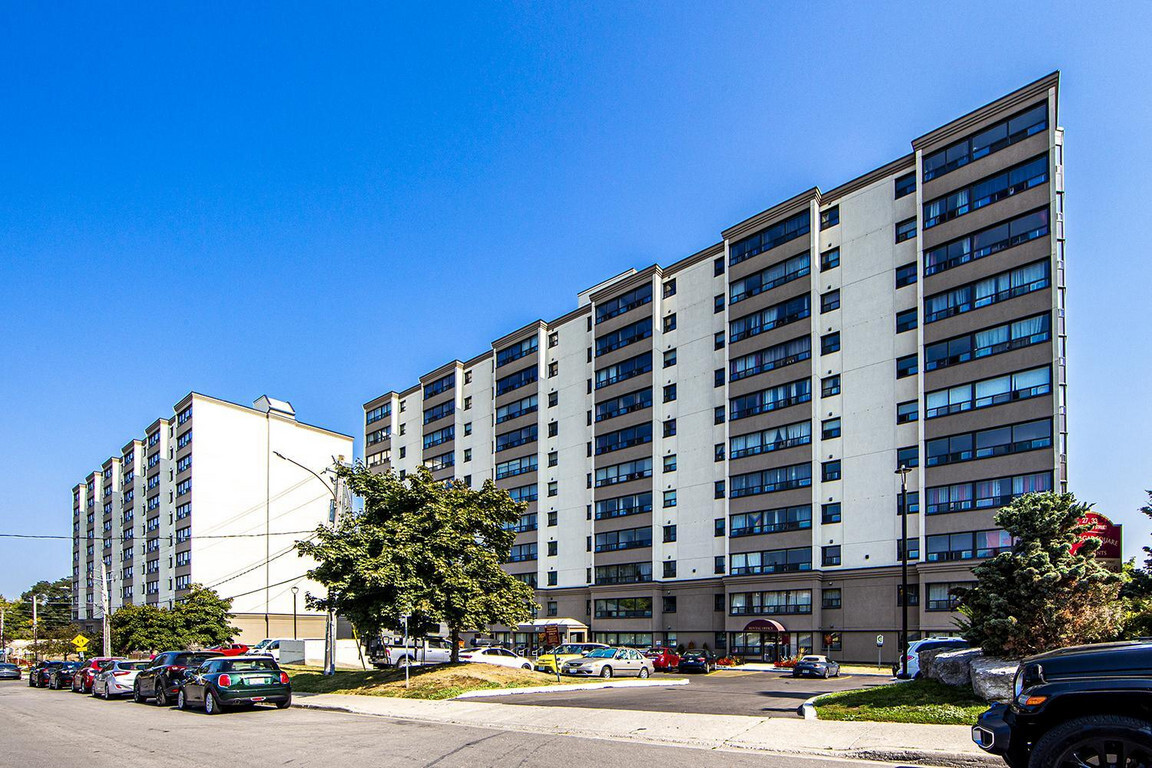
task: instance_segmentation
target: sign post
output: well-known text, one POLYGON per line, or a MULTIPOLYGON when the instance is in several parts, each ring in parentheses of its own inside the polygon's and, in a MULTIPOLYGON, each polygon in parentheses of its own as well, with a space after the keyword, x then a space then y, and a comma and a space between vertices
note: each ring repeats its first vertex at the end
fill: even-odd
POLYGON ((882 665, 882 650, 884 643, 884 635, 879 633, 876 637, 876 643, 878 655, 878 661, 877 665, 879 669, 882 665))
POLYGON ((81 634, 77 634, 70 642, 75 647, 77 654, 84 654, 90 641, 89 638, 81 634))

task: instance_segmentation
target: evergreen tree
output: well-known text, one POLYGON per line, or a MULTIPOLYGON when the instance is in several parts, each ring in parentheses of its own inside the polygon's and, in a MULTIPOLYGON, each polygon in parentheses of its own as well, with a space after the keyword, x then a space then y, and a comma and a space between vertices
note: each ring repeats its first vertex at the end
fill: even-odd
POLYGON ((312 540, 297 543, 300 554, 312 557, 317 564, 308 575, 328 588, 328 597, 308 596, 308 605, 324 609, 332 608, 349 619, 363 637, 372 637, 384 629, 400 631, 404 614, 410 616, 409 630, 414 634, 430 631, 442 622, 447 625, 453 641, 453 661, 457 661, 459 633, 496 624, 513 626, 531 616, 534 596, 532 588, 509 575, 500 565, 507 560, 515 535, 511 529, 525 508, 488 480, 478 491, 459 483, 439 483, 424 467, 403 481, 393 474, 376 474, 359 465, 338 470, 354 492, 364 499, 364 511, 344 517, 336 531, 320 526, 312 540))
POLYGON ((1092 526, 1080 522, 1091 506, 1077 502, 1072 494, 1043 493, 1022 495, 996 514, 995 524, 1013 536, 1013 548, 973 568, 977 580, 974 587, 958 591, 964 618, 959 622, 964 638, 990 655, 1014 658, 1069 645, 1115 639, 1123 617, 1123 608, 1118 598, 1122 578, 1099 563, 1095 556, 1101 542, 1088 537, 1074 554, 1072 548, 1092 526))
MULTIPOLYGON (((1135 638, 1152 636, 1152 547, 1144 546, 1145 559, 1143 567, 1136 567, 1134 560, 1125 564, 1124 571, 1125 581, 1120 595, 1125 599, 1126 615, 1122 635, 1127 638, 1135 638)), ((1139 508, 1140 513, 1152 518, 1152 491, 1146 491, 1149 503, 1139 508)))

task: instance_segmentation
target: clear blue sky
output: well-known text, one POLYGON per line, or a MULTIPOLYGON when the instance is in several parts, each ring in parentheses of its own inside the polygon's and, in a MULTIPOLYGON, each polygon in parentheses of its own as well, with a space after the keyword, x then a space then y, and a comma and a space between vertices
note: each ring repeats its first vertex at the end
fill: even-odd
MULTIPOLYGON (((574 307, 576 292, 628 267, 671 262, 718 240, 719 230, 815 184, 827 189, 908 152, 911 138, 1055 69, 1063 70, 1062 121, 1067 130, 1071 457, 1072 488, 1126 526, 1127 550, 1137 552, 1149 530, 1135 510, 1152 484, 1147 240, 1152 110, 1148 3, 722 3, 486 4, 483 10, 439 4, 277 4, 8 3, 0 16, 0 501, 0 531, 68 534, 71 487, 191 389, 246 403, 263 393, 292 400, 302 419, 359 435, 362 402, 458 356, 479 354, 497 337, 536 318, 552 319, 574 307)), ((69 544, 0 541, 0 593, 12 595, 34 580, 69 574, 69 544)))

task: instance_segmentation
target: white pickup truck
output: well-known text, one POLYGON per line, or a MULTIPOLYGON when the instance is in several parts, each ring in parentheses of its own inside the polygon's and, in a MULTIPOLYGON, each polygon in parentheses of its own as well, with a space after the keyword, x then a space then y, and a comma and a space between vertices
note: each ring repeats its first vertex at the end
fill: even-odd
POLYGON ((437 637, 409 638, 406 645, 402 636, 384 635, 368 642, 367 650, 373 666, 380 668, 388 667, 403 668, 409 666, 417 666, 447 663, 451 660, 452 646, 448 639, 437 637))

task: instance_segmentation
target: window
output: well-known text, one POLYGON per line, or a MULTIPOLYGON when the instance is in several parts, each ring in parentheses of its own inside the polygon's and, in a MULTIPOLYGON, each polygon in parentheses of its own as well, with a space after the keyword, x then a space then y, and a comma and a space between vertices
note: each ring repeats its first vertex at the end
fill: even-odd
POLYGON ((838 331, 821 336, 821 354, 829 354, 840 350, 840 335, 838 331))
POLYGON ((998 530, 931 535, 926 537, 926 562, 942 562, 990 557, 1012 550, 1012 538, 1006 531, 998 530))
POLYGON ((454 466, 454 453, 447 453, 428 458, 424 460, 424 466, 433 471, 436 471, 454 466))
POLYGON ((549 362, 547 368, 547 376, 550 378, 556 377, 558 374, 558 362, 549 362))
POLYGON ((1048 261, 1042 260, 937 294, 925 298, 924 303, 926 324, 995 304, 1047 288, 1050 284, 1048 261))
POLYGON ((644 513, 652 511, 652 492, 647 492, 601 500, 595 503, 595 518, 599 520, 644 513))
MULTIPOLYGON (((810 614, 812 607, 812 590, 782 590, 778 591, 735 593, 730 594, 729 612, 732 616, 755 615, 790 615, 810 614)), ((725 610, 721 601, 716 610, 725 610)), ((722 599, 723 595, 715 596, 722 599)))
POLYGON ((722 575, 726 573, 725 558, 722 554, 714 557, 714 575, 722 575))
POLYGON ((732 282, 729 287, 729 304, 735 304, 779 286, 808 275, 810 271, 810 255, 806 252, 732 282))
POLYGON ((676 279, 673 278, 663 283, 662 294, 665 299, 676 294, 677 290, 676 279))
POLYGON ((599 323, 625 313, 631 310, 652 302, 652 283, 647 283, 632 290, 597 305, 596 310, 596 322, 599 323))
POLYGON ((558 465, 558 451, 550 451, 548 454, 548 467, 554 467, 558 465))
POLYGON ((913 400, 897 404, 896 411, 896 420, 897 424, 902 424, 918 421, 918 401, 913 400))
POLYGON ((675 578, 677 575, 677 566, 676 561, 663 561, 663 578, 675 578))
POLYGON ((725 452, 724 443, 714 445, 714 462, 720 462, 724 461, 725 457, 725 452))
POLYGON ((842 606, 842 600, 841 589, 836 588, 830 589, 823 589, 821 593, 821 605, 822 609, 840 609, 842 606))
MULTIPOLYGON (((919 606, 919 584, 908 584, 908 606, 919 606)), ((904 592, 903 585, 897 585, 897 606, 904 606, 904 592)))
POLYGON ((916 191, 916 176, 914 171, 896 178, 894 182, 895 191, 894 198, 898 199, 916 191))
POLYGON ((811 463, 803 463, 730 476, 732 488, 730 498, 764 494, 811 486, 811 463))
MULTIPOLYGON (((470 410, 472 405, 472 396, 465 396, 463 403, 463 410, 470 410)), ((402 435, 403 433, 404 425, 401 425, 400 430, 402 435)))
POLYGON ((558 541, 548 541, 547 544, 547 556, 557 556, 558 550, 558 541))
POLYGON ((548 423, 548 437, 556 437, 558 434, 558 422, 554 421, 548 423))
POLYGON ((714 387, 720 387, 724 386, 725 382, 725 372, 723 368, 714 370, 714 387))
POLYGON ((839 290, 832 290, 821 295, 821 313, 826 313, 834 310, 840 308, 840 294, 839 290))
POLYGON ((838 206, 834 206, 821 212, 820 217, 820 226, 821 230, 830 228, 839 224, 839 210, 838 206))
POLYGON ((677 397, 677 385, 675 383, 663 386, 663 401, 664 403, 675 401, 677 397))
POLYGON ((806 210, 750 236, 731 244, 729 248, 729 264, 733 265, 807 234, 810 230, 810 215, 806 210))
POLYGON ((596 355, 599 356, 625 347, 652 336, 652 318, 648 317, 596 338, 596 355))
POLYGON ((676 418, 671 418, 663 421, 663 437, 667 438, 668 437, 675 436, 677 431, 676 426, 676 418))
POLYGON ((651 562, 633 563, 599 566, 595 567, 595 584, 643 583, 652 581, 652 567, 651 562))
POLYGON ((466 463, 472 460, 472 450, 473 449, 469 448, 464 450, 464 455, 463 459, 466 463))
POLYGON ((918 372, 918 359, 916 354, 906 356, 896 359, 896 378, 898 379, 916 375, 918 372))
POLYGON ((596 469, 596 487, 603 487, 632 480, 652 477, 652 459, 648 457, 596 469))
POLYGON ((822 472, 822 481, 826 482, 840 480, 841 478, 841 460, 830 460, 832 461, 822 462, 821 466, 822 472))
POLYGON ((841 418, 833 418, 822 421, 822 427, 821 434, 823 440, 831 439, 841 437, 841 418))
POLYGON ((1049 212, 1047 208, 1041 208, 938 246, 924 253, 924 272, 926 276, 938 273, 987 256, 1031 241, 1049 234, 1049 212))
POLYGON ((676 365, 677 360, 676 349, 674 348, 663 353, 663 367, 668 368, 676 365))
POLYGON ((918 446, 911 446, 897 449, 897 460, 896 464, 897 468, 902 466, 909 467, 915 467, 919 466, 919 450, 918 446))
POLYGON ((839 566, 841 563, 841 547, 837 545, 822 547, 822 566, 828 567, 833 566, 839 566))
POLYGON ((841 502, 823 504, 821 508, 822 516, 821 523, 826 524, 841 523, 841 502))
POLYGON ((1050 316, 1045 313, 950 339, 925 346, 925 371, 934 370, 1045 342, 1050 339, 1050 316))
POLYGON ((719 276, 724 274, 725 268, 724 261, 723 257, 719 257, 714 260, 714 276, 719 276))
POLYGON ((536 501, 538 497, 538 490, 536 484, 532 484, 513 488, 508 490, 509 495, 513 501, 522 502, 527 502, 536 501))
POLYGON ((931 583, 927 585, 927 598, 926 611, 954 611, 958 606, 960 597, 957 591, 971 587, 972 583, 960 582, 956 583, 931 583))
POLYGON ((455 373, 453 372, 424 386, 424 398, 428 399, 449 390, 455 386, 455 373))
POLYGON ((677 493, 675 489, 663 491, 663 506, 666 508, 674 507, 677 503, 677 493))
POLYGON ((455 427, 450 425, 425 435, 423 439, 423 448, 426 449, 454 440, 455 432, 455 427))
POLYGON ((726 522, 724 518, 716 518, 714 521, 714 537, 721 537, 725 536, 726 522))
POLYGON ((633 446, 652 442, 652 424, 648 422, 604 434, 597 437, 595 453, 599 455, 612 452, 633 446))
MULTIPOLYGON (((908 560, 919 560, 919 537, 912 537, 907 540, 908 552, 908 560)), ((896 542, 896 558, 898 562, 902 562, 904 549, 904 543, 898 539, 896 542)))
POLYGON ((926 514, 939 514, 976 509, 990 509, 1005 505, 1014 498, 1024 494, 1051 491, 1053 487, 1052 472, 1042 472, 980 481, 928 488, 926 492, 926 514))
POLYGON ((731 558, 731 566, 729 570, 731 575, 750 575, 807 571, 811 570, 811 548, 807 547, 741 553, 732 553, 731 558))
POLYGON ((549 481, 547 491, 547 495, 550 497, 554 497, 558 495, 558 481, 549 481))
POLYGON ((663 525, 663 542, 668 543, 677 541, 677 528, 675 524, 663 525))
POLYGON ((719 350, 724 348, 725 344, 725 335, 723 331, 714 334, 714 350, 719 350))
POLYGON ((992 125, 975 134, 923 157, 923 172, 925 181, 936 178, 974 161, 1025 139, 1047 128, 1048 109, 1047 101, 1033 106, 1007 119, 992 125))
POLYGON ((536 513, 523 513, 515 524, 504 524, 505 530, 510 530, 516 533, 521 533, 538 530, 538 517, 536 513))
POLYGON ((896 332, 899 333, 917 329, 917 321, 918 313, 916 307, 905 311, 898 312, 896 316, 896 332))
MULTIPOLYGON (((919 512, 919 491, 907 491, 906 498, 907 510, 909 514, 915 514, 919 512)), ((900 504, 900 496, 898 493, 896 499, 897 513, 898 517, 901 513, 900 504)))
POLYGON ((1048 155, 1044 153, 1008 169, 984 178, 939 198, 923 203, 923 226, 925 230, 982 208, 1048 182, 1048 155))
POLYGON ((497 453, 508 449, 534 442, 538 439, 537 434, 538 429, 536 425, 531 425, 521 429, 497 435, 495 443, 495 450, 497 453))
POLYGON ((730 399, 731 412, 730 416, 733 421, 810 401, 811 397, 811 381, 805 378, 730 399))
MULTIPOLYGON (((496 383, 496 395, 498 396, 527 385, 538 380, 538 371, 536 367, 532 366, 497 380, 496 383)), ((444 404, 451 406, 452 402, 444 404)))
POLYGON ((898 289, 910 285, 914 285, 917 281, 917 267, 915 263, 911 263, 896 268, 895 275, 895 287, 898 289))
POLYGON ((714 298, 714 314, 716 314, 724 312, 725 302, 723 295, 716 295, 714 298))
POLYGON ((650 351, 637 356, 597 370, 595 376, 595 385, 597 389, 641 375, 652 370, 652 355, 650 351))
POLYGON ((652 614, 652 597, 634 597, 632 598, 621 598, 599 599, 594 601, 594 618, 607 619, 632 618, 650 618, 652 614))
POLYGON ((538 347, 538 340, 537 336, 533 336, 522 341, 500 350, 496 353, 496 367, 498 368, 509 363, 527 356, 537 351, 538 347))
POLYGON ((548 407, 554 407, 558 405, 558 392, 553 391, 548 394, 548 407))
POLYGON ((666 333, 675 330, 676 326, 676 313, 671 313, 663 318, 663 331, 666 333))
MULTIPOLYGON (((557 586, 558 582, 558 574, 554 571, 547 572, 547 586, 557 586)), ((547 603, 547 616, 557 616, 558 612, 557 604, 554 600, 547 603)))
MULTIPOLYGON (((808 335, 784 342, 730 360, 730 380, 734 382, 765 372, 781 368, 809 359, 811 355, 811 342, 808 335)), ((723 384, 723 369, 718 372, 715 385, 719 386, 723 384)))
POLYGON ((714 481, 714 499, 720 499, 725 498, 726 492, 726 484, 724 480, 717 481, 714 481))
POLYGON ((1050 447, 1052 443, 1052 424, 1050 418, 1001 426, 970 433, 965 433, 928 440, 926 444, 927 466, 935 466, 991 457, 1007 455, 1050 447))
POLYGON ((677 454, 670 454, 663 457, 663 472, 674 472, 677 468, 677 454))
POLYGON ((1030 398, 1051 393, 1051 375, 1049 367, 1045 366, 948 388, 926 393, 926 418, 930 419, 962 412, 1030 398))
POLYGON ((468 422, 464 424, 463 435, 468 436, 472 434, 472 422, 468 422))
POLYGON ((833 375, 821 379, 821 393, 822 397, 828 397, 840 394, 840 375, 833 375))
POLYGON ((366 426, 389 417, 391 414, 391 403, 387 403, 377 407, 366 412, 366 426))
POLYGON ((917 231, 917 223, 915 217, 897 223, 895 226, 895 243, 900 243, 915 238, 917 231))
POLYGON ((835 248, 821 253, 820 258, 820 270, 821 272, 833 269, 840 265, 840 248, 835 248))
POLYGON ((537 560, 537 542, 528 543, 513 545, 511 548, 508 561, 509 563, 530 561, 537 560))
POLYGON ((714 409, 714 424, 718 425, 725 422, 725 410, 724 406, 719 406, 714 409))
POLYGON ((736 514, 731 515, 731 536, 736 537, 776 533, 790 531, 810 529, 812 521, 811 505, 803 505, 736 514))
POLYGON ((662 613, 676 613, 677 609, 677 600, 676 596, 664 596, 662 599, 662 613))
MULTIPOLYGON (((732 343, 756 336, 766 331, 789 324, 810 316, 810 296, 806 293, 800 296, 779 303, 729 322, 729 329, 732 343)), ((722 342, 723 334, 717 334, 718 340, 722 342)), ((724 343, 719 343, 717 349, 722 348, 724 343)))

